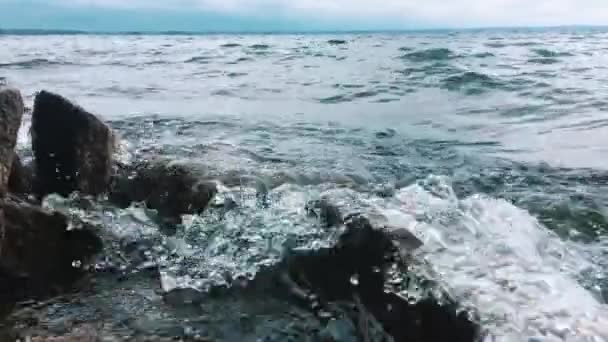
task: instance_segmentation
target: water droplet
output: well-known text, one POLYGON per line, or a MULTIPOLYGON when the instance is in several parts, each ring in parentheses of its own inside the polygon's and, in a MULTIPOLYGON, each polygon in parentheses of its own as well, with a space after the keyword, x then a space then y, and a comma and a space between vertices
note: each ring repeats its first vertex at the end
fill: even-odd
POLYGON ((408 296, 408 303, 412 305, 415 305, 417 301, 415 297, 412 296, 408 296))
POLYGON ((359 275, 357 274, 353 274, 350 279, 351 284, 357 286, 359 285, 359 275))
POLYGON ((381 269, 380 268, 376 266, 376 267, 373 268, 373 272, 376 273, 380 273, 381 271, 381 269))
POLYGON ((74 260, 72 263, 72 267, 76 268, 80 268, 82 266, 82 262, 79 260, 74 260))

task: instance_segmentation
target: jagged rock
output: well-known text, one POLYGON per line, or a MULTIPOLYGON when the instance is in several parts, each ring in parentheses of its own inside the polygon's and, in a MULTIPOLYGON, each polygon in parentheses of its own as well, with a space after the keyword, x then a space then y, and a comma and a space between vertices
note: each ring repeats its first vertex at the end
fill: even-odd
POLYGON ((115 178, 109 198, 112 202, 121 207, 126 207, 135 202, 144 202, 148 208, 157 210, 160 216, 170 220, 174 223, 179 223, 181 214, 201 214, 218 191, 215 183, 201 179, 194 171, 186 166, 162 161, 153 162, 142 162, 122 170, 115 178))
POLYGON ((93 256, 101 251, 102 243, 99 237, 88 227, 68 230, 68 219, 62 214, 55 212, 48 212, 40 208, 13 198, 5 198, 1 204, 2 214, 0 218, 0 293, 7 287, 12 288, 12 293, 18 296, 41 295, 69 287, 82 273, 83 267, 90 261, 93 256), (21 293, 16 293, 18 289, 21 293))
POLYGON ((10 176, 8 182, 8 188, 9 192, 14 194, 23 195, 29 194, 33 191, 32 184, 34 177, 34 168, 32 164, 24 165, 18 155, 14 153, 13 161, 10 176))
POLYGON ((66 196, 75 191, 79 191, 85 194, 97 195, 107 191, 111 177, 114 147, 114 137, 110 128, 94 115, 90 113, 61 96, 42 90, 35 99, 31 131, 36 170, 36 182, 35 191, 41 197, 51 193, 55 193, 66 196))
POLYGON ((17 140, 17 135, 20 128, 24 109, 23 99, 19 91, 13 88, 5 87, 0 87, 0 196, 6 194, 8 189, 8 184, 13 162, 14 150, 17 140))
POLYGON ((389 290, 392 286, 386 283, 389 267, 400 261, 398 242, 394 241, 390 231, 373 228, 368 219, 361 215, 353 214, 345 217, 345 230, 333 247, 309 251, 292 251, 283 263, 288 270, 279 274, 279 279, 297 299, 307 298, 312 309, 322 318, 328 316, 324 311, 324 303, 337 302, 350 302, 361 306, 359 313, 364 319, 358 318, 356 324, 361 336, 365 336, 369 328, 362 322, 377 321, 388 334, 396 341, 433 342, 451 341, 462 342, 480 341, 480 328, 464 311, 460 312, 457 303, 448 298, 436 299, 430 292, 424 297, 416 301, 404 298, 389 290), (367 319, 362 311, 368 312, 374 319, 367 319))

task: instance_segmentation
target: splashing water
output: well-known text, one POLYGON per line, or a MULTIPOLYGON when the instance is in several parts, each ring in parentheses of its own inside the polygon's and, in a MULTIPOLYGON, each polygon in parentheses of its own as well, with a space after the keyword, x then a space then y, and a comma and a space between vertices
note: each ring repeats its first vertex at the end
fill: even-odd
POLYGON ((453 195, 445 179, 430 178, 401 190, 386 208, 385 214, 395 223, 408 223, 425 243, 422 252, 423 256, 455 295, 465 303, 479 309, 484 324, 492 333, 488 341, 603 341, 608 340, 608 309, 598 298, 581 286, 577 279, 585 271, 599 272, 600 268, 588 255, 590 249, 600 249, 595 245, 582 245, 562 240, 555 234, 539 224, 529 213, 502 200, 480 195, 476 195, 460 200, 453 195), (430 191, 424 188, 430 183, 434 183, 430 191))

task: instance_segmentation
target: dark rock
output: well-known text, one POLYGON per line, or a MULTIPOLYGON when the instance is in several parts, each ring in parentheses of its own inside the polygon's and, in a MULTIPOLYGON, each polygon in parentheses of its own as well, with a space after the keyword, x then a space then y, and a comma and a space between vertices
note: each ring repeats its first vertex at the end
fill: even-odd
POLYGON ((19 157, 15 152, 13 160, 10 176, 8 182, 8 189, 10 193, 21 195, 30 194, 33 190, 32 186, 34 177, 34 168, 32 164, 24 165, 19 157))
POLYGON ((31 135, 36 167, 36 192, 41 197, 51 193, 55 193, 66 196, 75 191, 79 191, 85 194, 97 195, 107 191, 111 176, 114 146, 114 137, 110 128, 95 116, 61 96, 42 90, 36 97, 32 117, 31 135))
POLYGON ((14 150, 17 140, 18 131, 19 131, 24 110, 23 100, 19 91, 13 88, 5 87, 0 87, 0 196, 6 194, 8 189, 8 184, 13 162, 14 150))
POLYGON ((177 288, 168 292, 163 295, 163 300, 168 304, 174 306, 182 307, 186 305, 190 305, 197 306, 203 304, 205 297, 205 293, 194 289, 188 288, 177 288))
POLYGON ((404 254, 408 254, 424 245, 423 242, 419 239, 412 233, 408 230, 404 228, 383 227, 387 232, 390 236, 398 245, 399 250, 404 254))
MULTIPOLYGON (((216 184, 202 179, 191 169, 184 165, 174 164, 160 161, 154 162, 144 162, 122 169, 114 179, 109 198, 112 202, 121 207, 126 207, 135 202, 144 202, 148 208, 157 210, 160 216, 165 218, 174 219, 173 223, 179 223, 181 214, 199 214, 204 211, 217 192, 216 184)), ((164 223, 171 222, 165 219, 164 223)))
POLYGON ((327 228, 343 224, 343 219, 339 209, 334 205, 325 199, 310 201, 306 204, 305 209, 308 216, 314 217, 318 219, 324 227, 328 227, 327 228))
POLYGON ((100 252, 102 248, 101 240, 90 227, 68 230, 68 219, 62 214, 55 212, 48 212, 42 209, 11 198, 5 198, 2 203, 2 216, 0 216, 0 272, 4 277, 0 281, 3 285, 15 282, 22 285, 14 288, 33 295, 47 294, 56 290, 68 289, 82 274, 84 267, 90 262, 94 255, 100 252))
POLYGON ((333 45, 343 45, 347 43, 345 40, 336 39, 332 39, 328 41, 328 44, 333 45))
MULTIPOLYGON (((387 275, 391 265, 400 262, 398 247, 388 231, 373 228, 368 219, 358 214, 352 214, 345 218, 345 230, 333 247, 310 251, 294 251, 286 258, 287 272, 280 275, 286 279, 279 279, 285 286, 290 287, 289 292, 297 295, 298 299, 308 297, 312 309, 322 319, 327 316, 322 308, 333 302, 349 302, 362 306, 359 314, 365 316, 361 311, 368 312, 395 341, 434 342, 450 341, 463 342, 479 341, 480 337, 480 327, 464 311, 460 312, 457 303, 448 298, 436 299, 428 290, 423 298, 413 301, 386 290, 391 288, 387 281, 387 275), (308 291, 315 294, 309 296, 308 291)), ((356 323, 358 332, 365 337, 369 327, 361 322, 372 320, 358 318, 356 323)))

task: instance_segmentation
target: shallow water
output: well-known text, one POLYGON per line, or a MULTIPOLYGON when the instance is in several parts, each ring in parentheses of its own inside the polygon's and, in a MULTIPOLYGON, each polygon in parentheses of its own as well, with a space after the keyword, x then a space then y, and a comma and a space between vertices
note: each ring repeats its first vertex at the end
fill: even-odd
MULTIPOLYGON (((304 204, 325 194, 347 211, 362 210, 376 219, 409 228, 426 243, 417 255, 425 270, 467 305, 478 307, 483 323, 499 341, 608 341, 608 223, 606 219, 608 161, 605 157, 608 65, 608 31, 484 31, 476 32, 347 35, 80 36, 0 36, 0 76, 23 90, 30 104, 35 91, 45 88, 66 95, 107 120, 123 137, 121 158, 128 161, 153 153, 196 165, 208 174, 223 177, 221 196, 235 199, 240 209, 226 213, 212 210, 201 217, 191 217, 173 239, 159 235, 152 213, 136 207, 121 211, 99 204, 87 209, 52 197, 48 204, 104 224, 104 228, 125 239, 148 239, 156 241, 149 257, 161 266, 164 289, 179 287, 208 288, 239 276, 250 277, 262 266, 278 261, 285 243, 309 248, 326 244, 334 237, 304 215, 304 204), (269 189, 267 203, 261 204, 255 193, 262 185, 269 189)), ((27 123, 20 135, 20 149, 28 151, 27 123)))

